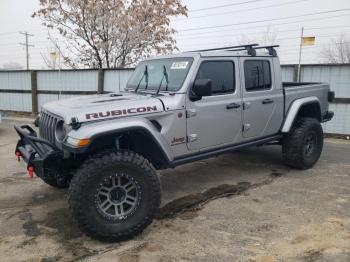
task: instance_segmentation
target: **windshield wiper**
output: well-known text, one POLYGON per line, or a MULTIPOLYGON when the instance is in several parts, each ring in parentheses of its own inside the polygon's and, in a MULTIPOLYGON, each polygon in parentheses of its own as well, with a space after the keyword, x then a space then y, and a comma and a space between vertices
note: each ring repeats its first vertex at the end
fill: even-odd
POLYGON ((145 65, 145 69, 143 74, 136 88, 135 89, 135 93, 137 93, 137 89, 138 90, 143 79, 145 78, 146 85, 145 88, 146 90, 148 87, 148 69, 147 65, 145 65))
POLYGON ((169 80, 168 79, 168 75, 165 65, 163 65, 163 75, 161 80, 157 91, 156 94, 157 95, 159 94, 162 84, 164 77, 166 81, 166 92, 168 89, 168 84, 169 80))

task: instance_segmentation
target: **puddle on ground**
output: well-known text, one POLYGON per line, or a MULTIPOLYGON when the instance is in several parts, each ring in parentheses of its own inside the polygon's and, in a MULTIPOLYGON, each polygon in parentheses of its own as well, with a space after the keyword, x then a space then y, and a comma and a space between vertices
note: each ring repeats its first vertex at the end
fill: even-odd
POLYGON ((73 220, 71 216, 71 214, 68 208, 61 208, 47 214, 46 220, 41 223, 45 226, 51 228, 56 229, 58 233, 58 236, 63 240, 69 240, 81 237, 83 235, 76 224, 73 220))
MULTIPOLYGON (((70 254, 71 258, 76 258, 83 259, 95 255, 97 251, 91 250, 84 246, 82 241, 75 241, 75 239, 82 237, 83 233, 79 229, 72 219, 68 208, 61 208, 47 214, 46 218, 43 220, 34 220, 32 215, 27 208, 18 214, 20 219, 24 221, 22 226, 24 230, 24 234, 31 238, 26 239, 17 245, 18 248, 22 248, 30 244, 34 243, 39 236, 45 234, 56 238, 59 243, 66 254, 70 254), (47 229, 55 229, 55 233, 47 229)), ((55 256, 53 257, 46 257, 41 261, 60 261, 60 257, 55 256)))
MULTIPOLYGON (((45 227, 57 230, 55 234, 59 239, 63 241, 75 239, 80 237, 84 234, 78 229, 78 227, 72 218, 68 208, 61 208, 48 213, 44 220, 34 220, 32 215, 27 208, 16 214, 14 214, 19 216, 20 219, 24 221, 23 226, 24 232, 26 236, 32 237, 36 237, 40 235, 45 232, 45 227)), ((51 233, 46 230, 46 233, 50 234, 51 233)))
POLYGON ((241 193, 249 188, 251 184, 247 182, 243 182, 236 185, 230 185, 226 184, 220 185, 216 187, 211 188, 201 193, 192 194, 182 197, 170 202, 158 210, 155 216, 156 219, 164 219, 173 217, 177 214, 182 212, 186 210, 198 208, 204 204, 212 200, 217 198, 240 194, 241 193))
POLYGON ((29 211, 28 209, 24 209, 22 213, 19 216, 20 219, 25 221, 22 226, 24 230, 25 235, 32 237, 36 237, 40 235, 41 234, 39 229, 38 226, 38 222, 34 220, 33 219, 32 215, 29 211))
POLYGON ((249 182, 241 182, 235 185, 223 184, 209 189, 205 191, 200 193, 192 194, 182 197, 168 203, 164 206, 160 208, 158 212, 156 213, 155 218, 159 220, 163 219, 172 218, 178 214, 182 213, 186 211, 190 211, 193 213, 194 210, 199 209, 205 204, 210 201, 219 198, 232 196, 241 194, 251 188, 254 188, 271 183, 277 178, 284 175, 276 170, 272 170, 272 172, 268 178, 259 183, 253 184, 249 182))

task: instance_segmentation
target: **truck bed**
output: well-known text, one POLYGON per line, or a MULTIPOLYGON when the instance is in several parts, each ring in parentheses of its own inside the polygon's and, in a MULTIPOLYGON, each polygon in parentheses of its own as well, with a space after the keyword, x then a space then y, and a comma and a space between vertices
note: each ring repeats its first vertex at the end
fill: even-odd
POLYGON ((286 88, 299 86, 312 85, 318 84, 322 84, 324 83, 314 82, 282 82, 283 89, 284 88, 286 88))
POLYGON ((301 98, 308 97, 316 97, 319 99, 321 107, 321 113, 322 115, 326 113, 328 109, 328 98, 329 84, 325 83, 299 82, 283 82, 282 84, 285 94, 285 114, 287 113, 290 107, 294 100, 301 98))

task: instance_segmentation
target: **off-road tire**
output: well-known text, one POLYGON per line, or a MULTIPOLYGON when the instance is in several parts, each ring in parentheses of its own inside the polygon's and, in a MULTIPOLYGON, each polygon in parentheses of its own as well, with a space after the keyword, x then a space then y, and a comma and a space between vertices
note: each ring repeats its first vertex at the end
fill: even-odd
POLYGON ((62 189, 67 188, 69 187, 70 181, 72 177, 71 174, 64 175, 59 173, 58 171, 47 169, 45 169, 44 171, 44 175, 40 177, 45 183, 53 187, 62 189))
POLYGON ((282 150, 283 160, 285 164, 291 167, 304 170, 313 167, 318 160, 322 152, 323 144, 323 132, 322 127, 320 123, 317 119, 311 118, 300 118, 295 123, 290 131, 282 141, 282 150), (307 140, 310 136, 314 137, 315 141, 313 147, 312 152, 308 152, 306 147, 308 146, 307 140))
POLYGON ((95 239, 108 242, 124 240, 133 236, 139 233, 149 225, 152 221, 154 214, 159 209, 161 195, 160 190, 160 182, 155 170, 151 163, 141 155, 130 151, 116 152, 108 151, 99 153, 86 161, 77 171, 71 181, 69 191, 69 204, 74 218, 83 232, 95 239), (138 205, 135 207, 135 211, 124 219, 113 220, 103 215, 96 201, 98 189, 104 182, 112 176, 116 176, 119 174, 125 174, 136 183, 140 194, 138 205))

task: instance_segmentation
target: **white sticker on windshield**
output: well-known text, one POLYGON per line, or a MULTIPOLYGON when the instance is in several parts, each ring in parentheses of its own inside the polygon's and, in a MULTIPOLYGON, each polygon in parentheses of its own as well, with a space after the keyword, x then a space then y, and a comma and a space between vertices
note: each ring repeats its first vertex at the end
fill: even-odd
POLYGON ((188 64, 188 61, 181 61, 179 62, 173 62, 170 69, 179 69, 183 70, 181 69, 186 69, 188 64))

